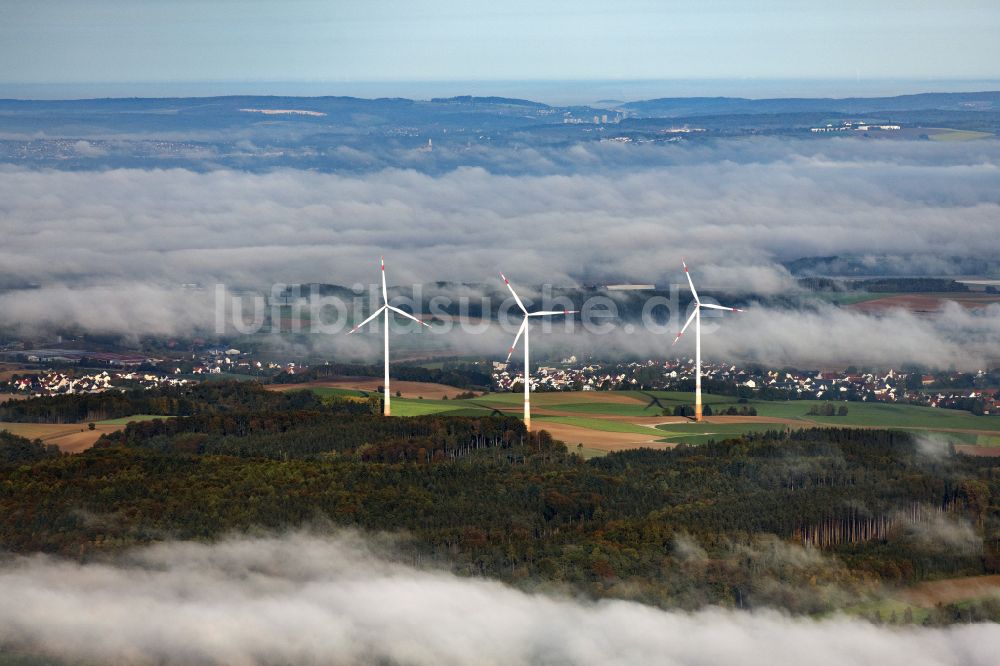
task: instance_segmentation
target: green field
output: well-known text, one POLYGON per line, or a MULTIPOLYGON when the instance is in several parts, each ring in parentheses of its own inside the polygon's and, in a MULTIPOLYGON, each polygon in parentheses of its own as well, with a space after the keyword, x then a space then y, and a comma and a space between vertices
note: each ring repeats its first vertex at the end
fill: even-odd
POLYGON ((942 438, 955 444, 969 445, 985 447, 1000 447, 1000 434, 996 435, 991 435, 963 432, 946 432, 930 430, 916 430, 919 434, 942 438))
MULTIPOLYGON (((694 404, 694 397, 693 393, 676 391, 655 391, 619 391, 614 394, 628 396, 644 404, 648 404, 654 397, 666 406, 666 403, 679 404, 694 404)), ((703 404, 720 404, 737 403, 736 397, 718 395, 703 393, 703 404)))
MULTIPOLYGON (((740 423, 724 424, 700 423, 691 422, 679 424, 664 424, 656 427, 667 436, 660 441, 681 442, 691 444, 734 437, 744 434, 756 432, 766 432, 772 430, 784 430, 788 427, 782 424, 754 423, 740 423)), ((809 427, 804 422, 802 427, 809 427)))
POLYGON ((471 405, 468 401, 448 400, 438 400, 403 398, 392 397, 391 402, 391 411, 394 416, 418 416, 446 412, 462 412, 453 414, 465 416, 474 414, 481 415, 488 415, 491 410, 471 405))
POLYGON ((593 458, 600 457, 607 455, 607 451, 580 446, 571 447, 571 450, 574 451, 585 460, 589 460, 593 458))
POLYGON ((633 405, 611 402, 605 403, 589 401, 588 402, 547 405, 544 408, 555 410, 586 414, 600 414, 620 416, 648 417, 655 416, 661 416, 662 409, 658 407, 648 407, 637 402, 633 405))
POLYGON ((922 623, 930 614, 929 610, 918 605, 892 598, 888 598, 856 606, 845 609, 845 613, 851 616, 862 616, 870 619, 876 612, 883 622, 891 622, 894 615, 901 622, 908 608, 912 615, 913 623, 918 624, 922 623))
POLYGON ((115 419, 109 419, 95 422, 96 425, 124 425, 130 422, 137 421, 148 421, 158 419, 173 418, 175 417, 170 416, 139 414, 115 419))
POLYGON ((593 418, 566 416, 533 416, 534 420, 541 423, 551 422, 580 427, 605 432, 618 432, 645 435, 651 438, 659 437, 660 433, 653 427, 632 424, 624 422, 593 418))
MULTIPOLYGON (((849 414, 843 417, 802 416, 808 420, 839 425, 873 426, 891 428, 924 428, 934 430, 954 429, 987 430, 1000 432, 1000 418, 975 416, 968 412, 909 405, 873 403, 853 403, 847 403, 849 414)), ((783 403, 754 403, 757 407, 760 414, 763 406, 779 405, 783 403)), ((804 407, 803 411, 808 411, 809 404, 798 403, 799 407, 804 407)))
POLYGON ((953 142, 968 141, 990 138, 996 136, 992 133, 979 131, 949 129, 946 128, 932 132, 928 132, 929 139, 933 141, 953 142))
MULTIPOLYGON (((539 392, 531 394, 532 404, 539 405, 549 405, 561 402, 577 402, 582 400, 583 392, 539 392)), ((516 392, 488 393, 476 399, 476 401, 484 403, 493 403, 501 405, 520 405, 523 401, 523 392, 520 391, 516 392)))
POLYGON ((369 393, 358 390, 328 387, 315 387, 310 389, 318 395, 322 397, 363 397, 369 395, 369 393))

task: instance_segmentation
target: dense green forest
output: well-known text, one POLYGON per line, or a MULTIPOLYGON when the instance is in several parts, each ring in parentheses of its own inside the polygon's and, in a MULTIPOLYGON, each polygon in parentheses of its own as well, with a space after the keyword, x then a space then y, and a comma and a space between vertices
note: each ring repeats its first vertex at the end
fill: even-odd
POLYGON ((207 539, 249 530, 358 528, 400 534, 402 556, 450 567, 465 575, 493 577, 523 587, 561 588, 598 597, 628 598, 667 607, 695 608, 708 603, 745 608, 772 605, 796 612, 819 613, 868 599, 880 585, 1000 571, 1000 461, 926 450, 909 434, 886 431, 831 429, 766 434, 670 450, 634 450, 585 461, 543 432, 529 434, 518 419, 444 417, 382 418, 364 401, 317 399, 306 393, 270 393, 250 384, 200 386, 198 397, 152 396, 177 418, 132 423, 83 454, 63 457, 42 445, 4 434, 0 442, 0 549, 15 552, 44 551, 82 559, 100 558, 134 545, 170 538, 207 539))

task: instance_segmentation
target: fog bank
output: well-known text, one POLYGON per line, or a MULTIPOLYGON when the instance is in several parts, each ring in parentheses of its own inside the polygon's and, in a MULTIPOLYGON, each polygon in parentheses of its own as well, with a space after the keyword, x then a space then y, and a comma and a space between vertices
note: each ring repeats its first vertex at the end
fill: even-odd
POLYGON ((1000 645, 1000 626, 967 624, 946 629, 886 628, 842 617, 819 621, 789 618, 774 612, 743 613, 715 609, 692 613, 668 612, 631 602, 607 601, 597 603, 521 592, 498 583, 457 577, 447 572, 421 569, 394 561, 383 549, 351 532, 329 538, 300 534, 281 537, 235 538, 214 544, 174 542, 137 550, 112 563, 81 564, 42 556, 18 557, 0 564, 0 643, 67 659, 81 658, 101 663, 319 664, 324 663, 481 664, 747 664, 804 663, 835 666, 854 664, 993 664, 1000 645))

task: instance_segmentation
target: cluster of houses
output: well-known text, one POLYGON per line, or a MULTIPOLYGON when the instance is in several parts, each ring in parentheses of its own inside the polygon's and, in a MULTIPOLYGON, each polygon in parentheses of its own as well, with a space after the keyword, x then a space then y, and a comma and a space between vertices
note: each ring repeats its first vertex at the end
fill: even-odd
POLYGON ((826 124, 825 126, 809 128, 812 133, 842 132, 857 131, 865 132, 873 130, 888 131, 896 131, 901 129, 901 126, 897 124, 872 124, 861 122, 844 121, 841 125, 826 124))
MULTIPOLYGON (((623 371, 612 374, 601 372, 602 366, 595 363, 577 368, 561 368, 542 366, 537 368, 530 377, 532 391, 590 390, 610 390, 636 387, 638 381, 635 377, 629 378, 623 371)), ((509 391, 518 386, 523 386, 523 372, 510 372, 504 363, 499 363, 494 366, 493 380, 495 389, 499 391, 509 391)))
POLYGON ((758 374, 750 373, 730 367, 729 372, 722 374, 722 380, 732 375, 739 385, 753 389, 762 389, 767 388, 789 393, 801 398, 830 399, 846 399, 894 402, 900 401, 906 394, 906 375, 899 375, 891 369, 884 373, 856 373, 781 371, 768 370, 758 374))
POLYGON ((78 376, 56 371, 46 371, 39 374, 30 375, 11 380, 8 387, 12 392, 26 395, 37 396, 100 393, 126 386, 149 388, 164 386, 183 386, 189 384, 190 380, 148 373, 134 372, 122 372, 110 373, 106 371, 78 376))
MULTIPOLYGON (((972 400, 979 401, 985 414, 1000 414, 1000 392, 996 389, 948 389, 935 391, 924 388, 938 381, 933 375, 921 375, 918 383, 907 374, 891 369, 883 372, 857 371, 836 372, 759 369, 719 363, 702 362, 702 377, 704 382, 718 382, 732 386, 735 392, 772 398, 895 402, 940 407, 955 406, 972 400)), ((574 356, 555 367, 540 366, 533 370, 530 380, 532 390, 544 391, 577 390, 617 390, 638 389, 675 390, 694 382, 695 366, 693 359, 635 362, 604 365, 596 363, 577 364, 574 356)), ((523 385, 523 373, 512 369, 508 364, 495 363, 493 374, 494 390, 507 391, 523 385)), ((952 379, 959 379, 961 373, 953 373, 952 379)))
POLYGON ((193 375, 203 376, 224 374, 265 375, 282 372, 293 374, 304 369, 293 362, 285 363, 257 360, 247 353, 235 348, 212 347, 191 355, 189 360, 166 361, 141 354, 134 354, 55 349, 43 350, 16 350, 12 357, 22 362, 53 364, 50 368, 26 371, 16 379, 0 383, 0 391, 33 396, 97 393, 123 386, 149 388, 164 386, 182 386, 198 381, 193 375), (85 361, 89 365, 108 365, 107 370, 71 369, 64 366, 79 365, 85 361))
MULTIPOLYGON (((250 355, 235 348, 225 349, 212 347, 198 357, 198 362, 192 369, 192 373, 198 375, 207 375, 227 373, 252 374, 262 373, 266 371, 283 372, 295 375, 297 364, 293 362, 284 364, 272 362, 254 361, 250 355)), ((177 369, 176 373, 180 373, 180 369, 177 369)))

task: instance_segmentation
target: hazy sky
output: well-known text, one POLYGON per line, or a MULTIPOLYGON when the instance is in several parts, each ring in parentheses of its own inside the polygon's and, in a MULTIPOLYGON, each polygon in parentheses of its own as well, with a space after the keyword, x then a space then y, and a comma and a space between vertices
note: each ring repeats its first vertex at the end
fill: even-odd
POLYGON ((970 79, 1000 76, 1000 4, 995 0, 841 0, 837 2, 802 0, 578 0, 558 3, 541 0, 363 0, 1 0, 0 5, 0 82, 13 83, 234 80, 239 81, 489 80, 502 79, 857 78, 970 79))

